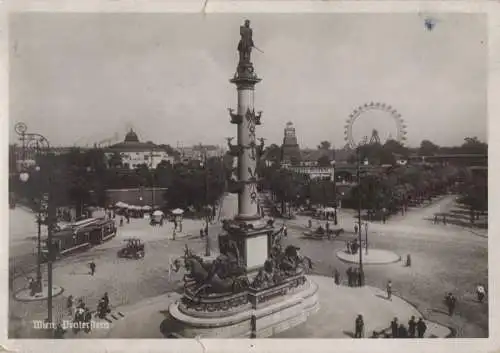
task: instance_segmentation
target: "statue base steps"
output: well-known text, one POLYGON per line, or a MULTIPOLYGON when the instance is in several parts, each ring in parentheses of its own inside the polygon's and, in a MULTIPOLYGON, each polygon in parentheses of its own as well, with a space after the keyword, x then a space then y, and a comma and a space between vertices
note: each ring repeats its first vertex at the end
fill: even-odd
POLYGON ((207 311, 186 310, 180 302, 172 303, 169 308, 170 317, 168 331, 171 337, 193 338, 197 337, 204 338, 249 338, 253 336, 260 338, 270 337, 305 322, 309 316, 319 310, 318 291, 318 285, 307 278, 302 286, 289 291, 279 287, 254 292, 253 299, 241 306, 236 310, 228 308, 227 310, 206 312, 207 311), (253 323, 252 316, 256 322, 253 323))

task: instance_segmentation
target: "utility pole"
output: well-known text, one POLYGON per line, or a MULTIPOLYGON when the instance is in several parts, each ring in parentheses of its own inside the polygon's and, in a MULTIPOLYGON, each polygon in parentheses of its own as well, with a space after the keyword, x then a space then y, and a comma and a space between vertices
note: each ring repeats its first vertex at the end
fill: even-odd
POLYGON ((360 149, 358 145, 357 152, 357 173, 358 195, 358 227, 359 249, 359 262, 360 282, 360 286, 364 286, 364 273, 363 269, 362 246, 362 238, 361 219, 362 197, 361 192, 361 188, 360 155, 360 149))
POLYGON ((205 172, 205 202, 206 206, 205 208, 206 212, 205 219, 206 220, 205 231, 206 244, 205 249, 205 256, 209 256, 212 254, 211 253, 208 229, 209 221, 210 214, 208 213, 210 212, 209 205, 208 197, 209 193, 209 181, 208 174, 209 172, 207 164, 207 151, 205 147, 202 151, 203 151, 203 160, 205 172))

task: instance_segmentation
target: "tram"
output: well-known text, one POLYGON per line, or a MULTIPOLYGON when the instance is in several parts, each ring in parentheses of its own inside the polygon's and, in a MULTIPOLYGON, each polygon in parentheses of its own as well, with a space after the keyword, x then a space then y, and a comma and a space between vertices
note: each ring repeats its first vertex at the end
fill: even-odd
MULTIPOLYGON (((90 218, 75 223, 70 226, 55 232, 52 236, 54 254, 53 259, 57 259, 61 257, 72 253, 76 251, 88 249, 112 238, 117 235, 116 234, 117 229, 114 220, 109 220, 97 218, 90 218)), ((42 256, 45 261, 48 259, 48 250, 47 243, 46 240, 42 248, 42 256)))

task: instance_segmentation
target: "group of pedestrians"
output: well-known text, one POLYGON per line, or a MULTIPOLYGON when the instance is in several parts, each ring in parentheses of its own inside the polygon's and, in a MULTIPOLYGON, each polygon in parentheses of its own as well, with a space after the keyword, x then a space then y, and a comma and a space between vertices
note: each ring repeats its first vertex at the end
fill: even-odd
POLYGON ((415 316, 411 316, 410 320, 408 322, 408 326, 406 326, 402 323, 398 323, 398 318, 396 317, 392 320, 390 324, 391 332, 391 338, 424 338, 425 333, 427 329, 427 326, 423 318, 419 318, 417 322, 415 316))
POLYGON ((349 267, 346 271, 346 273, 348 281, 348 286, 351 287, 357 287, 361 286, 362 282, 362 278, 363 274, 361 272, 359 268, 357 268, 349 267))
MULTIPOLYGON (((373 332, 372 338, 377 338, 381 337, 388 338, 424 338, 425 333, 427 329, 427 326, 424 320, 420 317, 417 322, 415 316, 411 316, 410 320, 408 322, 408 326, 398 322, 398 318, 395 317, 390 324, 391 334, 386 333, 386 329, 382 332, 373 332)), ((363 316, 360 313, 355 320, 355 329, 354 338, 363 338, 365 329, 363 316)))

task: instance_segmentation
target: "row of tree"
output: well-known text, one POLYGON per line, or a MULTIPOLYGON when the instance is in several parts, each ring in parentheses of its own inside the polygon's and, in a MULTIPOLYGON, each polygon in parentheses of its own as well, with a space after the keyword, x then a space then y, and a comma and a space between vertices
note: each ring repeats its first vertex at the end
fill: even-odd
POLYGON ((37 168, 30 168, 28 181, 22 182, 17 174, 11 174, 10 189, 24 199, 32 203, 33 207, 38 207, 37 203, 50 189, 51 199, 57 206, 73 206, 79 215, 85 206, 92 205, 107 206, 109 202, 106 193, 106 189, 120 189, 146 187, 166 188, 163 206, 167 208, 187 208, 191 206, 199 210, 205 205, 214 205, 224 192, 227 175, 231 173, 232 163, 220 158, 208 158, 203 163, 195 162, 187 165, 179 163, 173 165, 165 161, 161 162, 155 169, 151 169, 145 164, 137 166, 134 170, 122 168, 118 165, 110 166, 105 159, 104 152, 99 149, 94 149, 83 151, 75 147, 68 153, 60 155, 48 155, 38 156, 36 162, 37 168))

